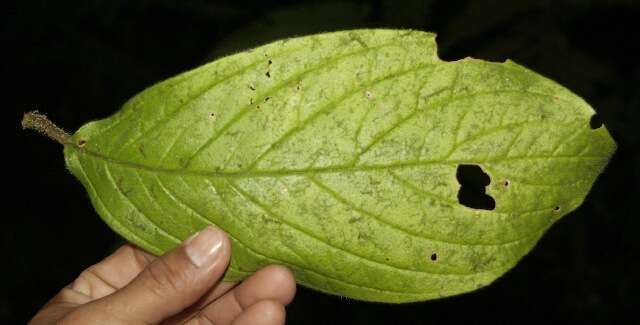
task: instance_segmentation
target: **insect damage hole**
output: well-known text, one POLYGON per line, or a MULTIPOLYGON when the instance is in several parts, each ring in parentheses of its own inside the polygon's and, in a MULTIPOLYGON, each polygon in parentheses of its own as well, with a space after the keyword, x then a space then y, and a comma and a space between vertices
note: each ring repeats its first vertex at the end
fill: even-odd
POLYGON ((456 173, 456 177, 460 187, 458 194, 458 202, 467 207, 475 209, 494 210, 496 204, 494 199, 486 193, 486 186, 490 184, 491 178, 477 165, 459 164, 456 173))
POLYGON ((435 262, 435 260, 436 262, 438 257, 436 253, 432 253, 430 256, 430 260, 435 262))
POLYGON ((590 128, 594 130, 599 128, 603 126, 603 122, 599 114, 595 114, 591 116, 589 123, 590 128))

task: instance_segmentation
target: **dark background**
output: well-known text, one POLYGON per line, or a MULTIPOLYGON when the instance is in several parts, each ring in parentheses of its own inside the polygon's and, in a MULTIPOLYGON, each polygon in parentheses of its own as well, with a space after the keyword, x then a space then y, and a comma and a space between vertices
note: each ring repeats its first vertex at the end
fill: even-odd
POLYGON ((549 322, 592 323, 639 322, 640 259, 638 202, 640 105, 640 37, 635 29, 640 26, 640 1, 625 1, 391 1, 195 1, 88 0, 84 1, 23 1, 3 7, 2 30, 2 74, 6 84, 2 87, 3 109, 13 109, 15 113, 3 115, 17 141, 3 148, 5 169, 3 202, 9 207, 0 217, 2 237, 0 323, 22 323, 28 320, 42 304, 83 269, 109 253, 118 243, 117 236, 97 217, 82 186, 65 170, 61 147, 46 138, 20 130, 19 122, 24 111, 38 109, 69 130, 75 130, 86 122, 113 114, 126 99, 149 85, 221 55, 283 37, 357 27, 383 27, 410 28, 437 32, 441 58, 451 60, 470 56, 491 60, 510 58, 563 84, 595 106, 620 148, 582 206, 551 228, 535 249, 512 270, 490 286, 472 293, 436 301, 402 305, 370 304, 324 295, 302 288, 288 311, 289 324, 409 324, 530 323, 549 322))

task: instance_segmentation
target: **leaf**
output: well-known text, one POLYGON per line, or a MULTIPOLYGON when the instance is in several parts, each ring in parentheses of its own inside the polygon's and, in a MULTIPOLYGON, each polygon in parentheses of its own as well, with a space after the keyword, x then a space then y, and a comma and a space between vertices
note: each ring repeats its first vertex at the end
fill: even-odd
POLYGON ((240 280, 268 263, 285 264, 293 270, 299 283, 321 291, 368 301, 405 302, 437 298, 471 291, 490 283, 515 265, 557 219, 579 206, 616 147, 605 127, 590 128, 593 109, 570 91, 512 62, 494 63, 471 59, 449 62, 438 60, 434 34, 401 30, 356 30, 283 40, 216 61, 153 86, 131 99, 112 117, 86 124, 72 138, 73 143, 65 146, 67 167, 84 184, 98 213, 110 227, 130 241, 159 255, 208 224, 215 224, 230 234, 234 253, 226 278, 240 280), (460 165, 473 167, 481 175, 477 195, 490 197, 496 206, 480 209, 459 203, 460 183, 468 184, 460 165))

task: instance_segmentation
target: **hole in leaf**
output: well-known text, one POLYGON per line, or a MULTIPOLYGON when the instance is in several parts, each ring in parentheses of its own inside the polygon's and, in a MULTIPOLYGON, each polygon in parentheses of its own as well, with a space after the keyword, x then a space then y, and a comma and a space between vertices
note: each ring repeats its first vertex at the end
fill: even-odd
POLYGON ((266 77, 269 78, 271 77, 270 71, 267 71, 265 74, 266 77))
POLYGON ((78 141, 77 144, 79 147, 83 147, 85 146, 87 141, 82 139, 78 141))
POLYGON ((556 206, 554 209, 555 212, 559 212, 561 208, 559 207, 561 206, 556 206))
POLYGON ((591 129, 595 129, 594 130, 599 128, 602 127, 603 123, 602 119, 601 119, 600 115, 596 114, 595 114, 591 116, 589 124, 591 129))
POLYGON ((503 184, 504 184, 505 187, 508 187, 510 185, 510 181, 508 180, 509 179, 505 180, 503 184))
POLYGON ((434 253, 430 256, 431 261, 436 261, 437 259, 437 255, 438 254, 434 253))
POLYGON ((486 186, 490 184, 491 180, 488 174, 487 174, 477 165, 472 165, 462 164, 457 167, 456 178, 461 186, 458 195, 458 199, 459 203, 470 208, 478 209, 491 210, 495 209, 495 200, 490 196, 486 194, 486 186))

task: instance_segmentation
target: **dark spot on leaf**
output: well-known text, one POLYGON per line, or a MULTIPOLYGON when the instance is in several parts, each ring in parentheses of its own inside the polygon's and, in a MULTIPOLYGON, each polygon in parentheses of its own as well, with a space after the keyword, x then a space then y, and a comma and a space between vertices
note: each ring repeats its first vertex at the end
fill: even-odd
POLYGON ((268 96, 264 98, 264 101, 265 103, 269 101, 272 97, 268 96))
POLYGON ((153 199, 157 201, 158 199, 157 193, 157 189, 155 185, 154 184, 150 184, 149 189, 149 194, 153 199))
POLYGON ((505 180, 503 184, 504 184, 505 187, 508 187, 510 185, 510 181, 508 180, 509 179, 505 180))
POLYGON ((271 76, 270 71, 267 71, 265 74, 266 77, 270 78, 271 76))
POLYGON ((270 58, 268 61, 268 65, 271 65, 273 62, 270 58))
POLYGON ((186 168, 189 162, 187 158, 185 157, 182 157, 178 158, 178 163, 181 168, 186 168))
POLYGON ((561 208, 559 207, 561 206, 556 206, 555 208, 554 206, 554 211, 557 212, 559 212, 561 208))
POLYGON ((436 253, 432 253, 430 257, 431 261, 436 261, 437 259, 437 255, 436 253))
POLYGON ((129 195, 132 191, 132 189, 125 188, 124 183, 124 178, 122 177, 120 177, 116 179, 116 183, 115 184, 117 188, 125 197, 129 197, 129 195))
POLYGON ((146 158, 146 154, 144 149, 144 145, 142 144, 141 143, 138 147, 138 148, 139 153, 144 157, 142 158, 146 158))
POLYGON ((260 218, 261 222, 265 224, 278 224, 282 223, 280 221, 270 217, 270 216, 265 215, 261 215, 260 218))
POLYGON ((347 221, 351 224, 361 221, 361 218, 359 217, 353 217, 351 218, 347 221))
POLYGON ((371 236, 367 234, 362 232, 358 232, 358 240, 360 240, 367 241, 371 239, 371 236))
POLYGON ((249 84, 249 86, 248 86, 250 90, 255 91, 256 89, 254 85, 253 84, 249 84))
POLYGON ((213 111, 211 114, 210 112, 210 117, 213 118, 215 118, 215 114, 213 111))
POLYGON ((352 41, 356 42, 363 48, 368 48, 368 44, 363 40, 360 37, 360 36, 354 33, 350 33, 349 36, 349 37, 352 41))
POLYGON ((79 147, 83 147, 85 146, 87 141, 83 139, 80 139, 77 143, 77 144, 79 147))
POLYGON ((457 167, 456 178, 461 186, 458 195, 458 199, 459 203, 470 208, 478 209, 491 210, 495 209, 495 200, 490 196, 486 194, 486 186, 490 184, 491 180, 489 176, 477 165, 470 165, 462 164, 457 167))
POLYGON ((589 124, 591 129, 595 129, 594 130, 599 128, 602 127, 603 123, 602 119, 601 119, 600 115, 596 114, 595 114, 591 116, 589 124))

